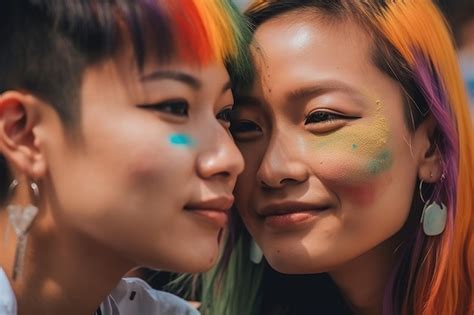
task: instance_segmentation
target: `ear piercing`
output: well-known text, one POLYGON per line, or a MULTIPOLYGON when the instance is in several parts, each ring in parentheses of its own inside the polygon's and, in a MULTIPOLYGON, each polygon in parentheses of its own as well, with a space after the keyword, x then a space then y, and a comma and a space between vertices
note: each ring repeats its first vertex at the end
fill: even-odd
MULTIPOLYGON (((8 218, 9 222, 12 226, 17 238, 12 279, 16 280, 21 273, 23 265, 24 256, 26 252, 28 233, 31 226, 38 213, 38 209, 35 205, 31 204, 24 206, 14 204, 10 204, 7 206, 8 218)), ((39 190, 38 185, 34 182, 30 182, 29 188, 31 189, 34 204, 39 201, 39 190)), ((18 186, 19 184, 18 180, 14 179, 9 187, 9 195, 11 196, 18 186)))

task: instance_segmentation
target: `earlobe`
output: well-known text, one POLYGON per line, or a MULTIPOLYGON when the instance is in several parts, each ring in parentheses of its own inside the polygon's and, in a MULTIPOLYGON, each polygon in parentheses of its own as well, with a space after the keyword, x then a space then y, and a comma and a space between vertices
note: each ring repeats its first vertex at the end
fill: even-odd
POLYGON ((0 97, 0 150, 5 157, 16 170, 32 178, 39 178, 44 174, 45 168, 44 162, 39 150, 35 143, 35 135, 33 130, 37 121, 37 106, 35 106, 35 98, 16 91, 4 92, 0 97))
POLYGON ((419 178, 428 183, 438 182, 442 176, 443 172, 441 153, 438 144, 438 133, 437 124, 433 117, 430 116, 420 125, 417 131, 420 133, 420 138, 422 136, 419 168, 418 173, 419 178))

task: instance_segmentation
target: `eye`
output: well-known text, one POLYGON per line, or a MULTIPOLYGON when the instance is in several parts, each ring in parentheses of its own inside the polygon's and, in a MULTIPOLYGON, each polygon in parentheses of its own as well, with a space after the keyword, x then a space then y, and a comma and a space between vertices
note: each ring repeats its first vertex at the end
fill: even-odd
POLYGON ((241 120, 235 119, 231 120, 230 130, 232 135, 236 141, 238 140, 242 141, 251 140, 259 136, 263 129, 256 123, 252 121, 248 120, 240 119, 241 120))
POLYGON ((304 124, 311 132, 322 133, 331 132, 343 127, 349 120, 360 118, 361 117, 357 117, 347 116, 332 112, 328 111, 319 110, 310 113, 306 116, 304 124))
POLYGON ((182 99, 177 99, 173 100, 169 100, 161 102, 154 104, 150 104, 138 105, 138 107, 157 111, 162 112, 166 114, 183 117, 187 117, 188 115, 189 105, 187 101, 182 99))
POLYGON ((305 125, 311 124, 324 123, 328 123, 333 122, 335 121, 350 118, 345 116, 326 111, 316 111, 311 113, 306 117, 305 121, 305 125))
POLYGON ((232 121, 231 124, 231 131, 237 133, 244 133, 253 132, 258 131, 256 132, 262 131, 260 127, 255 123, 251 121, 247 120, 240 120, 236 121, 232 121))
POLYGON ((227 107, 218 113, 216 116, 217 119, 220 120, 228 125, 230 125, 230 124, 232 117, 233 111, 232 107, 227 107))

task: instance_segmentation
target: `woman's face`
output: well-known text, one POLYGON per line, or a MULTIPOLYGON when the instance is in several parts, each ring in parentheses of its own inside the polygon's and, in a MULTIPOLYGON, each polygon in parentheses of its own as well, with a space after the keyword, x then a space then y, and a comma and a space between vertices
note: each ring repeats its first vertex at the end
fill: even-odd
POLYGON ((237 177, 243 170, 243 158, 232 140, 229 130, 229 112, 233 104, 228 75, 224 66, 219 63, 199 67, 187 65, 177 61, 165 66, 149 62, 141 75, 137 71, 130 56, 112 60, 86 70, 82 88, 80 135, 78 142, 65 136, 59 121, 48 132, 56 137, 48 137, 44 142, 50 179, 48 191, 52 191, 52 208, 57 210, 58 220, 71 232, 95 241, 106 249, 117 253, 135 265, 143 265, 168 270, 193 272, 206 270, 212 266, 218 256, 218 240, 221 229, 226 225, 227 211, 233 203, 232 193, 237 177))
POLYGON ((418 170, 417 161, 421 153, 422 137, 409 132, 404 119, 403 100, 400 86, 376 67, 371 58, 370 40, 355 23, 325 23, 317 15, 299 13, 286 14, 266 22, 256 30, 254 55, 258 76, 252 91, 248 94, 242 93, 236 101, 237 113, 231 129, 245 160, 246 168, 239 178, 236 189, 236 205, 248 229, 262 249, 267 260, 276 270, 286 273, 312 273, 332 270, 382 244, 400 230, 408 217, 418 170))

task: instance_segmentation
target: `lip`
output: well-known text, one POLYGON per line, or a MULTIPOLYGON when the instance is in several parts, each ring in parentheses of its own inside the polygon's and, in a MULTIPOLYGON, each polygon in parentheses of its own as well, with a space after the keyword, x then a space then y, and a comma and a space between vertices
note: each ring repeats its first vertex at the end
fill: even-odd
POLYGON ((271 228, 278 229, 283 229, 288 228, 314 220, 321 216, 321 213, 331 208, 331 205, 327 204, 317 203, 291 202, 283 202, 281 203, 269 204, 261 208, 257 212, 258 216, 264 220, 264 224, 271 228))
POLYGON ((226 227, 228 220, 229 210, 233 204, 234 200, 234 196, 221 196, 218 197, 201 201, 193 202, 186 204, 184 208, 185 210, 197 215, 201 218, 206 220, 220 228, 226 227))
POLYGON ((289 214, 299 212, 313 211, 317 211, 321 212, 330 208, 332 206, 328 204, 318 203, 292 202, 283 202, 281 203, 277 203, 265 205, 265 206, 260 208, 257 212, 258 215, 264 217, 268 216, 289 214))

